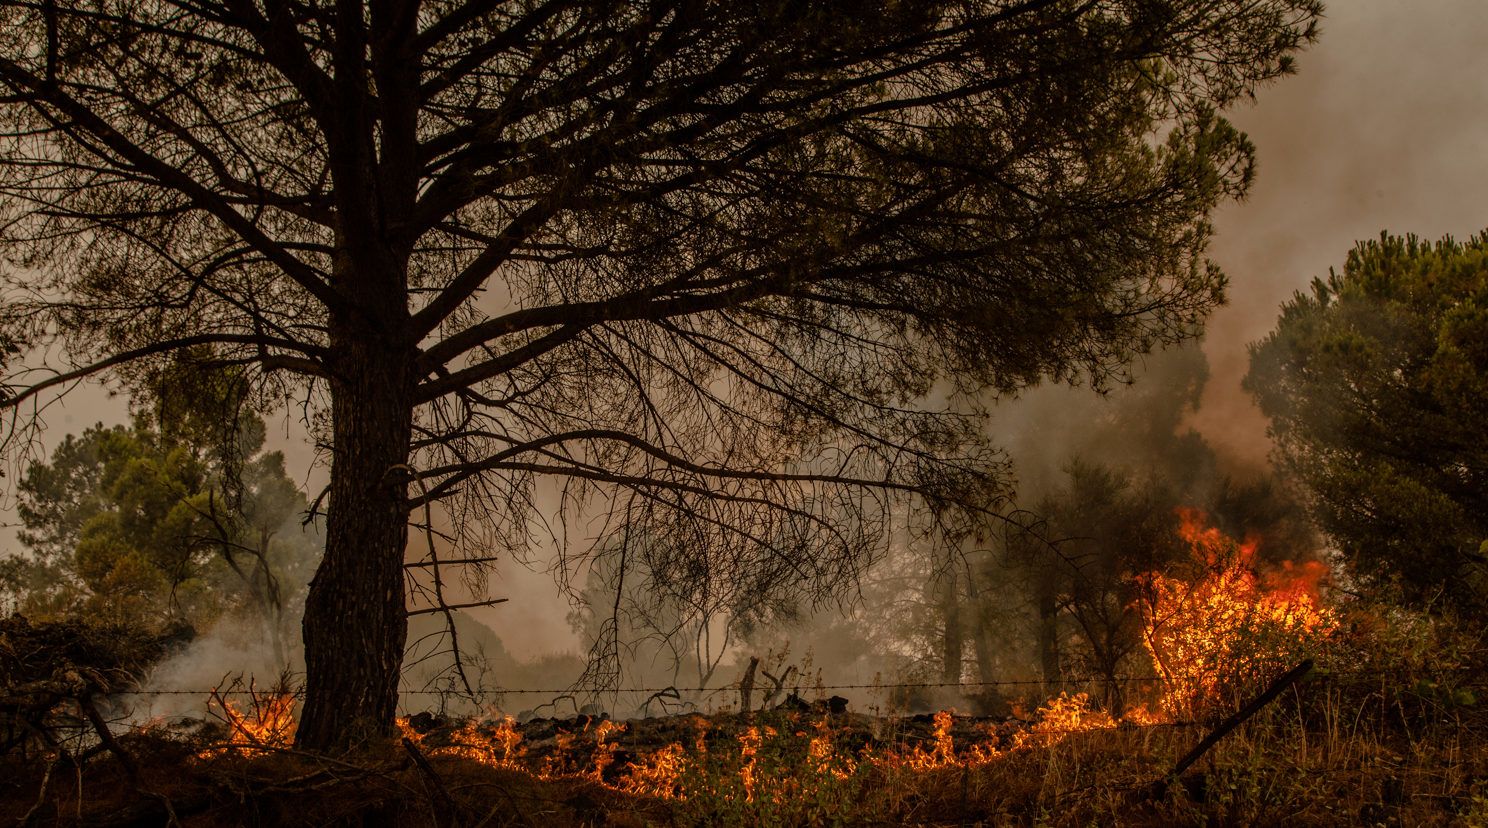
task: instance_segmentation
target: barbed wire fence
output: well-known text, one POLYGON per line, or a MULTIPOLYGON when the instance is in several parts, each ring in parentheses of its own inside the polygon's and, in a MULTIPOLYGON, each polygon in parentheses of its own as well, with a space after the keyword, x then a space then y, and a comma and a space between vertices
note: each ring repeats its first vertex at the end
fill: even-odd
MULTIPOLYGON (((523 701, 548 700, 520 712, 524 718, 571 719, 578 717, 628 719, 651 718, 651 704, 656 703, 662 715, 737 712, 728 704, 703 709, 703 704, 721 695, 739 698, 741 681, 709 686, 640 686, 612 688, 604 694, 617 702, 622 698, 645 699, 634 706, 637 716, 615 715, 578 701, 592 691, 567 687, 500 687, 478 688, 474 697, 439 689, 405 689, 398 691, 410 716, 420 711, 419 700, 438 698, 442 701, 454 695, 472 703, 467 715, 455 718, 475 718, 497 711, 505 713, 511 697, 523 701), (552 715, 536 715, 549 708, 552 715), (688 699, 684 694, 700 694, 688 699)), ((888 718, 911 717, 910 707, 889 703, 893 694, 917 690, 957 690, 967 697, 990 691, 1035 691, 1048 697, 1111 685, 1113 676, 1072 676, 1056 680, 1018 679, 975 681, 883 681, 840 683, 798 682, 788 695, 805 708, 824 704, 826 693, 865 691, 885 694, 884 704, 869 705, 868 712, 888 718)), ((1419 669, 1401 666, 1346 669, 1313 668, 1306 679, 1332 689, 1370 684, 1397 684, 1400 678, 1420 675, 1419 669)), ((221 703, 228 697, 254 697, 253 685, 239 682, 234 686, 211 688, 127 688, 110 694, 117 698, 200 697, 205 710, 209 698, 221 703)), ((1488 690, 1488 672, 1479 666, 1441 666, 1430 671, 1437 677, 1450 677, 1453 689, 1488 690)), ((1213 715, 1204 718, 1158 721, 1118 720, 1122 728, 1174 727, 1181 728, 1211 726, 1217 721, 1213 715)), ((1114 676, 1114 681, 1122 686, 1171 684, 1172 677, 1157 675, 1114 676)), ((1218 675, 1193 672, 1182 677, 1187 681, 1218 675)), ((763 711, 782 706, 765 702, 754 711, 763 711)), ((779 687, 769 697, 776 700, 785 687, 779 687)), ((933 709, 956 709, 958 705, 944 704, 933 709)), ((1009 716, 983 716, 979 718, 1009 720, 1009 716)))
MULTIPOLYGON (((888 681, 865 683, 813 683, 797 685, 800 690, 825 690, 1040 687, 1078 686, 1114 681, 1118 683, 1158 683, 1171 680, 1161 675, 1108 677, 1092 675, 1047 679, 1021 679, 947 682, 917 681, 888 681)), ((1314 669, 1314 677, 1325 680, 1419 674, 1425 669, 1412 667, 1376 668, 1337 670, 1321 668, 1314 669)), ((666 685, 606 689, 605 693, 713 692, 739 689, 738 682, 700 687, 666 685)), ((110 695, 206 695, 220 688, 152 688, 119 690, 110 695)), ((523 688, 491 687, 481 689, 484 693, 551 695, 577 692, 574 687, 554 688, 523 688)), ((1448 667, 1425 668, 1434 673, 1479 674, 1481 683, 1488 684, 1488 668, 1460 665, 1448 667)), ((445 695, 450 691, 431 689, 399 689, 399 695, 445 695)), ((1184 677, 1219 676, 1218 672, 1184 671, 1184 677)))
MULTIPOLYGON (((1066 676, 1056 680, 1016 679, 973 681, 887 681, 832 683, 800 680, 791 689, 790 695, 810 709, 805 697, 811 694, 819 707, 828 692, 859 691, 892 694, 897 691, 954 689, 969 697, 976 692, 1010 690, 1037 691, 1034 698, 1109 685, 1113 680, 1122 685, 1161 685, 1174 679, 1163 675, 1066 676)), ((99 692, 93 697, 100 701, 166 697, 199 697, 202 711, 209 714, 212 702, 222 707, 230 697, 254 700, 268 693, 297 693, 301 692, 283 673, 270 691, 241 676, 226 676, 217 687, 129 687, 99 692)), ((533 710, 552 708, 553 715, 540 718, 557 719, 580 717, 611 718, 608 712, 590 710, 577 702, 588 691, 571 687, 499 687, 477 688, 471 715, 456 718, 480 718, 480 714, 503 710, 508 697, 549 700, 533 710), (572 714, 559 717, 558 701, 571 701, 572 714)), ((634 709, 648 711, 652 701, 661 701, 662 714, 736 712, 729 706, 703 711, 698 703, 720 694, 740 694, 742 681, 705 686, 635 686, 608 689, 605 695, 647 699, 634 709), (685 699, 683 694, 706 694, 693 699, 685 699)), ((1420 667, 1393 666, 1343 669, 1314 668, 1308 672, 1308 681, 1331 688, 1368 683, 1399 685, 1399 679, 1423 674, 1420 667)), ((1488 668, 1464 665, 1427 667, 1436 678, 1448 678, 1453 689, 1488 689, 1488 668)), ((1118 722, 1121 728, 1184 728, 1214 725, 1214 716, 1202 718, 1118 722)), ((450 690, 408 688, 399 691, 409 713, 416 713, 417 700, 461 695, 450 690)), ((111 724, 143 724, 137 711, 124 712, 121 705, 112 705, 111 724)), ((905 718, 911 715, 907 709, 888 704, 867 709, 886 718, 905 718)), ((1187 681, 1218 676, 1218 672, 1189 671, 1182 678, 1187 681)), ((1018 717, 979 716, 984 719, 1012 720, 1018 717)), ((618 719, 650 718, 646 716, 614 716, 618 719)), ((767 702, 752 712, 772 709, 767 702)), ((194 718, 184 713, 176 706, 180 718, 194 718)), ((1040 732, 1057 733, 1064 731, 1045 728, 1040 732)), ((777 687, 771 699, 787 688, 777 687)), ((935 709, 955 709, 954 704, 935 709)))
MULTIPOLYGON (((1232 731, 1305 677, 1331 687, 1352 682, 1368 682, 1405 688, 1398 680, 1401 676, 1418 676, 1421 670, 1403 666, 1339 669, 1316 669, 1310 658, 1266 682, 1266 688, 1257 695, 1255 688, 1234 699, 1235 705, 1219 704, 1210 710, 1182 715, 1171 713, 1164 719, 1135 721, 1106 716, 1092 724, 1064 717, 1036 721, 1018 717, 961 717, 959 740, 965 736, 968 727, 981 734, 966 756, 979 756, 984 744, 995 748, 1053 746, 1066 737, 1078 734, 1124 732, 1134 740, 1158 731, 1193 731, 1195 736, 1179 735, 1175 744, 1189 746, 1184 756, 1154 786, 1171 784, 1232 731)), ((947 733, 939 714, 932 718, 897 716, 884 737, 892 746, 888 755, 905 758, 924 757, 926 747, 950 764, 961 760, 948 741, 942 742, 947 733), (917 718, 918 725, 901 726, 907 718, 917 718)), ((1080 676, 1053 682, 1030 679, 1014 679, 983 681, 912 681, 859 683, 803 683, 807 691, 868 690, 1026 688, 1090 684, 1109 681, 1109 676, 1080 676)), ((96 712, 89 718, 78 717, 71 735, 51 743, 61 756, 69 754, 82 761, 99 752, 112 751, 128 762, 129 752, 109 733, 116 724, 129 729, 143 724, 136 719, 117 719, 106 722, 96 712)), ((262 693, 240 677, 224 688, 130 688, 99 695, 103 697, 206 696, 225 709, 227 695, 262 693)), ((1454 687, 1488 688, 1488 670, 1468 665, 1440 665, 1433 674, 1439 678, 1455 675, 1454 687)), ((616 689, 617 693, 739 692, 742 681, 711 687, 632 687, 616 689)), ((491 688, 493 695, 568 695, 573 688, 491 688)), ((298 753, 291 745, 252 740, 251 751, 298 753)), ((1132 684, 1154 684, 1172 681, 1168 675, 1133 675, 1116 677, 1132 684)), ((219 736, 202 750, 235 750, 245 746, 219 736)), ((418 698, 440 693, 434 690, 409 689, 401 695, 418 698)), ((578 728, 555 721, 557 731, 579 734, 578 728)), ((603 749, 603 735, 594 737, 595 750, 603 749)), ((589 733, 595 717, 583 723, 582 733, 589 733)), ((700 725, 698 740, 713 725, 700 725)), ((649 741, 631 749, 644 750, 649 741)), ((282 674, 275 691, 284 686, 282 674)), ((595 733, 613 732, 599 727, 595 733)), ((825 713, 829 710, 817 707, 816 712, 825 713)))

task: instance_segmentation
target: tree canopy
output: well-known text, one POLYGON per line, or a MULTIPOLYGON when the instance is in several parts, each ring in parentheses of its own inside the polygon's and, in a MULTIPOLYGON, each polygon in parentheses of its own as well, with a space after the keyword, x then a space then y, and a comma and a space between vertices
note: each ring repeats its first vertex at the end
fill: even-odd
POLYGON ((537 525, 567 554, 588 551, 595 536, 634 531, 693 560, 687 573, 822 594, 848 583, 886 538, 893 496, 931 502, 927 515, 997 508, 1003 495, 1001 465, 956 395, 988 386, 1006 392, 1049 377, 1107 382, 1135 352, 1193 335, 1222 294, 1223 276, 1204 256, 1212 208, 1250 183, 1252 146, 1216 112, 1291 68, 1292 52, 1313 36, 1318 0, 938 0, 934 2, 647 0, 372 0, 368 3, 291 0, 0 1, 0 241, 10 262, 0 336, 29 350, 6 379, 13 413, 82 376, 109 370, 129 378, 178 350, 208 348, 203 364, 247 365, 262 404, 296 398, 331 458, 326 554, 306 605, 307 702, 296 740, 322 750, 391 730, 405 636, 404 559, 409 511, 435 499, 450 516, 461 556, 525 555, 537 525), (564 516, 597 501, 613 519, 608 525, 534 520, 555 497, 564 516))
POLYGON ((1318 519, 1358 577, 1373 581, 1399 580, 1409 598, 1426 602, 1441 596, 1479 608, 1488 595, 1483 545, 1488 538, 1488 236, 1478 235, 1463 243, 1448 238, 1435 243, 1383 234, 1379 239, 1361 243, 1350 252, 1341 273, 1334 271, 1283 305, 1275 331, 1251 347, 1251 368, 1245 384, 1270 420, 1278 458, 1312 491, 1318 519))
POLYGON ((227 446, 210 438, 221 433, 220 410, 201 398, 177 399, 139 410, 130 425, 96 426, 62 439, 48 460, 29 464, 18 486, 24 553, 12 559, 4 583, 21 612, 46 620, 84 616, 152 631, 165 627, 202 631, 223 615, 241 610, 258 619, 281 662, 285 656, 283 619, 320 555, 320 536, 317 528, 300 526, 307 500, 286 473, 282 453, 264 450, 264 422, 252 414, 229 426, 230 442, 227 446))

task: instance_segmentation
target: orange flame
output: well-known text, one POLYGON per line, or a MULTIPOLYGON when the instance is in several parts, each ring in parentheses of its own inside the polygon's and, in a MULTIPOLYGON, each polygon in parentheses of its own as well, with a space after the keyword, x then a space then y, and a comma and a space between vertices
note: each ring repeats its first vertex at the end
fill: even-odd
POLYGON ((775 728, 767 726, 763 728, 753 725, 737 736, 740 747, 740 754, 743 764, 740 770, 740 779, 745 792, 746 801, 753 801, 758 781, 756 771, 757 754, 765 738, 772 738, 778 734, 775 728))
POLYGON ((611 734, 623 733, 627 727, 623 724, 616 723, 607 719, 602 721, 595 727, 594 736, 595 741, 594 766, 589 776, 597 781, 603 781, 603 775, 605 770, 615 762, 615 754, 620 746, 616 743, 606 741, 611 734))
POLYGON ((623 779, 620 786, 622 790, 632 794, 665 798, 678 798, 681 794, 679 788, 688 760, 686 748, 682 744, 674 742, 648 754, 631 764, 629 772, 623 779))
MULTIPOLYGON (((708 730, 719 725, 697 715, 692 720, 694 734, 637 757, 622 769, 618 739, 627 726, 607 720, 587 723, 581 732, 557 732, 554 750, 539 761, 531 756, 514 719, 468 723, 449 734, 449 744, 425 749, 428 754, 465 757, 486 765, 522 771, 541 779, 584 778, 626 793, 669 799, 697 796, 774 804, 810 794, 813 786, 852 779, 863 769, 881 772, 932 772, 945 768, 972 768, 1002 759, 1012 752, 1052 747, 1076 733, 1114 729, 1119 723, 1107 712, 1094 708, 1088 694, 1059 694, 1040 705, 1025 728, 1007 734, 1007 724, 982 723, 981 738, 955 740, 953 712, 944 709, 933 716, 929 738, 908 746, 843 750, 831 720, 824 717, 808 724, 793 715, 785 735, 764 724, 751 725, 712 747, 723 755, 736 743, 738 756, 709 757, 708 730), (593 753, 579 751, 580 738, 593 743, 593 753), (785 740, 766 753, 767 740, 785 740), (726 768, 721 781, 706 774, 726 768), (794 768, 779 760, 796 756, 794 768)), ((1209 524, 1201 512, 1187 508, 1179 513, 1181 536, 1191 549, 1190 572, 1154 572, 1138 577, 1143 641, 1163 680, 1157 704, 1130 706, 1121 721, 1138 725, 1160 724, 1219 700, 1222 691, 1247 678, 1272 675, 1278 659, 1290 659, 1299 647, 1313 646, 1338 626, 1335 615, 1321 604, 1319 589, 1329 573, 1321 562, 1285 563, 1259 573, 1256 568, 1258 541, 1237 542, 1209 524)), ((213 694, 233 732, 233 743, 250 751, 289 743, 294 731, 294 694, 252 693, 253 705, 247 712, 213 694)), ((407 736, 423 745, 424 739, 399 720, 407 736)))
MULTIPOLYGON (((559 732, 555 751, 541 762, 526 762, 520 734, 509 717, 488 733, 471 724, 457 732, 454 747, 431 750, 471 756, 489 764, 522 769, 540 778, 580 775, 628 793, 670 799, 694 796, 776 803, 807 794, 813 785, 851 779, 864 767, 885 771, 929 772, 950 767, 970 768, 1000 760, 1011 752, 1051 747, 1079 733, 1115 729, 1120 723, 1110 714, 1094 707, 1088 694, 1059 694, 1040 705, 1025 728, 1000 737, 998 724, 983 723, 982 738, 956 743, 954 714, 944 709, 933 716, 929 738, 911 746, 843 750, 828 718, 792 727, 784 734, 764 724, 750 725, 712 748, 724 754, 736 743, 736 760, 710 761, 707 732, 718 725, 700 716, 693 717, 694 734, 633 759, 614 782, 604 779, 619 759, 615 738, 626 726, 606 721, 584 727, 595 743, 591 761, 575 755, 579 734, 559 732), (785 738, 780 751, 765 751, 767 741, 785 738), (729 768, 724 779, 710 781, 709 772, 729 768), (786 756, 799 756, 795 768, 778 761, 786 756)), ((1194 705, 1214 703, 1222 690, 1245 678, 1269 675, 1276 659, 1291 657, 1287 646, 1310 645, 1337 626, 1336 619, 1317 596, 1328 570, 1320 563, 1284 564, 1264 572, 1256 572, 1258 541, 1237 542, 1208 524, 1201 511, 1180 511, 1181 535, 1191 549, 1190 571, 1184 574, 1154 572, 1140 577, 1143 641, 1163 678, 1161 698, 1154 704, 1128 707, 1121 722, 1139 725, 1161 724, 1193 711, 1194 705)))
MULTIPOLYGON (((523 767, 521 761, 526 754, 526 745, 513 717, 505 716, 486 732, 481 721, 471 720, 449 735, 451 744, 430 750, 431 754, 458 756, 470 759, 492 767, 519 769, 523 767)), ((406 734, 416 741, 422 740, 406 726, 406 720, 399 720, 406 734)))
POLYGON ((1138 578, 1143 590, 1143 641, 1163 681, 1162 713, 1169 716, 1188 715, 1218 700, 1222 688, 1254 681, 1287 666, 1276 663, 1319 641, 1338 626, 1334 614, 1320 604, 1318 589, 1328 571, 1322 563, 1285 564, 1261 577, 1254 568, 1258 541, 1252 538, 1240 544, 1208 524, 1203 513, 1195 509, 1180 509, 1180 535, 1189 545, 1200 570, 1190 581, 1155 572, 1138 578))
POLYGON ((810 740, 807 753, 811 768, 818 776, 831 776, 841 780, 849 779, 856 771, 858 764, 852 756, 838 751, 834 732, 829 722, 825 719, 817 721, 814 725, 816 733, 810 740))
POLYGON ((246 755, 253 755, 292 745, 297 726, 294 711, 297 696, 294 692, 282 689, 260 692, 250 688, 247 709, 214 690, 209 703, 209 712, 214 702, 218 709, 212 713, 228 725, 229 737, 226 746, 202 751, 198 758, 211 758, 229 751, 241 752, 246 755))

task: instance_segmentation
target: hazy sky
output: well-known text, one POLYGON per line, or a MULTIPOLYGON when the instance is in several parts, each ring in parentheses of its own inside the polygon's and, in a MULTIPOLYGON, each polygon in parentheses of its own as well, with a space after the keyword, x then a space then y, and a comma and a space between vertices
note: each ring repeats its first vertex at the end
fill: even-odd
MULTIPOLYGON (((1258 144, 1258 175, 1249 200, 1222 210, 1212 253, 1230 276, 1229 304, 1213 315, 1205 345, 1212 372, 1201 409, 1192 422, 1223 452, 1242 461, 1262 463, 1269 448, 1264 419, 1239 387, 1248 361, 1245 345, 1272 330, 1280 304, 1331 266, 1339 266, 1355 241, 1387 230, 1436 238, 1448 233, 1462 237, 1488 228, 1488 0, 1332 0, 1319 42, 1299 57, 1299 73, 1262 90, 1255 105, 1228 114, 1258 144)), ((576 645, 562 618, 567 605, 544 597, 551 588, 544 575, 507 572, 505 584, 493 583, 496 594, 512 594, 514 601, 479 613, 515 654, 524 656, 576 645)))
POLYGON ((1330 267, 1339 267, 1356 240, 1377 236, 1383 230, 1435 239, 1448 234, 1463 238, 1488 227, 1488 0, 1330 0, 1319 43, 1299 57, 1299 72, 1262 91, 1255 106, 1230 113, 1231 119, 1255 140, 1259 159, 1257 178, 1249 200, 1224 208, 1216 220, 1218 236, 1212 252, 1231 278, 1230 304, 1213 315, 1205 344, 1213 372, 1196 424, 1214 443, 1247 460, 1263 460, 1267 447, 1264 420, 1238 386, 1248 363, 1245 344, 1265 336, 1274 325, 1279 305, 1330 267))
MULTIPOLYGON (((1258 144, 1259 173, 1250 199, 1223 209, 1217 220, 1218 237, 1212 252, 1231 277, 1230 303, 1213 316, 1205 344, 1213 374, 1195 424, 1222 450, 1243 460, 1262 461, 1267 450, 1264 421, 1238 386, 1246 368, 1246 344, 1265 335, 1273 326, 1279 304, 1331 266, 1339 266, 1354 241, 1388 231, 1437 238, 1447 233, 1462 237, 1488 227, 1488 0, 1331 0, 1320 42, 1299 57, 1299 73, 1262 90, 1257 104, 1228 114, 1258 144)), ((499 633, 513 653, 523 657, 574 645, 563 619, 566 608, 543 573, 507 572, 493 583, 493 593, 517 599, 476 615, 499 633)), ((52 438, 95 422, 121 420, 123 405, 90 388, 48 416, 52 438)), ((310 451, 286 445, 291 454, 291 474, 305 480, 310 451)))

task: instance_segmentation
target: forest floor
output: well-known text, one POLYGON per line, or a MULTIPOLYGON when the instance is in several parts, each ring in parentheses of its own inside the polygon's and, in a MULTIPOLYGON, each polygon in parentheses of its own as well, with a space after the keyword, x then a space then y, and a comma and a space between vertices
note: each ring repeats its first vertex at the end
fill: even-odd
POLYGON ((105 750, 81 764, 11 754, 0 762, 0 822, 41 826, 454 826, 705 825, 1199 825, 1488 825, 1488 727, 1476 711, 1427 723, 1400 710, 1275 706, 1228 735, 1181 776, 1171 776, 1175 763, 1210 731, 1209 723, 1121 723, 1074 704, 1027 720, 950 716, 887 718, 809 710, 707 716, 686 715, 617 723, 593 719, 447 722, 424 716, 404 723, 401 737, 334 760, 215 734, 158 726, 119 736, 119 756, 105 750))

